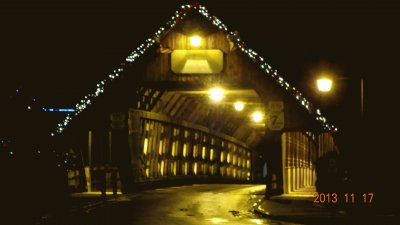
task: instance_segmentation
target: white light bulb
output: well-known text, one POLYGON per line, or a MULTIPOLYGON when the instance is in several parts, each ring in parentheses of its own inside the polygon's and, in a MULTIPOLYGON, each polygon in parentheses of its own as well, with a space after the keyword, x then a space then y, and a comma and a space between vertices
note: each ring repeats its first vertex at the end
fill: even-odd
POLYGON ((324 92, 329 92, 331 90, 332 84, 332 80, 326 78, 322 78, 322 79, 317 80, 317 87, 319 91, 324 92))
POLYGON ((199 47, 201 45, 201 41, 202 41, 201 37, 197 36, 194 36, 190 37, 190 42, 193 47, 199 47))
POLYGON ((218 102, 222 100, 224 96, 224 90, 220 88, 212 88, 209 92, 209 97, 214 101, 218 102))
POLYGON ((244 108, 244 103, 240 101, 238 101, 234 103, 234 107, 236 111, 242 111, 244 108))
POLYGON ((262 121, 264 117, 262 113, 260 111, 256 111, 252 113, 251 117, 254 122, 258 123, 262 121))

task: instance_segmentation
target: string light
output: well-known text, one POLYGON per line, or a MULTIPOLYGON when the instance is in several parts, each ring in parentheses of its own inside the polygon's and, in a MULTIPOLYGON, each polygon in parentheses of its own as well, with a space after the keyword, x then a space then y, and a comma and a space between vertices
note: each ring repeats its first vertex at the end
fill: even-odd
POLYGON ((72 114, 68 114, 62 122, 57 125, 56 133, 62 133, 72 119, 78 115, 94 102, 95 98, 104 93, 106 85, 119 77, 127 65, 133 63, 140 57, 164 35, 169 30, 175 26, 179 21, 183 19, 190 10, 196 10, 216 27, 227 34, 229 39, 244 53, 271 78, 287 91, 292 92, 292 95, 308 112, 316 117, 317 121, 320 121, 322 126, 325 130, 329 130, 333 132, 337 131, 337 128, 327 123, 326 120, 319 120, 320 112, 301 95, 294 87, 291 89, 291 85, 278 75, 278 71, 273 69, 268 63, 266 63, 264 58, 258 55, 258 53, 251 49, 245 47, 245 43, 241 40, 237 32, 228 32, 227 26, 220 20, 216 17, 211 15, 205 7, 196 3, 192 4, 181 5, 180 10, 176 11, 169 21, 167 22, 165 27, 160 27, 151 38, 146 39, 145 42, 128 55, 125 59, 126 63, 121 63, 119 68, 110 73, 106 78, 96 85, 96 89, 91 93, 85 96, 83 100, 79 101, 75 106, 75 112, 72 114))

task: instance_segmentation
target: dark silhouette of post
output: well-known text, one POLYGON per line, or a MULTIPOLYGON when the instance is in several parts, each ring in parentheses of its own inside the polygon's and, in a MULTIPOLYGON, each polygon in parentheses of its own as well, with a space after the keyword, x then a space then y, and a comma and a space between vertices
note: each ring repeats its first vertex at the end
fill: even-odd
POLYGON ((360 83, 360 105, 361 117, 363 117, 364 111, 364 82, 363 78, 361 78, 360 83))

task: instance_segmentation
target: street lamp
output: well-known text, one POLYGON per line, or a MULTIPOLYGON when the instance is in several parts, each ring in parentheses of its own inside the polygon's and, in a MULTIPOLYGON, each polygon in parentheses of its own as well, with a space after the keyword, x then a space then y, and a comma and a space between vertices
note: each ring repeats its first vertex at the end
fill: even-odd
MULTIPOLYGON (((318 91, 325 93, 330 92, 332 88, 333 82, 331 79, 327 78, 321 78, 317 80, 316 81, 318 91)), ((361 116, 363 116, 364 110, 364 80, 362 77, 360 80, 360 110, 361 116)), ((345 78, 340 78, 340 80, 344 79, 348 80, 345 78)))
POLYGON ((332 86, 332 80, 327 78, 321 78, 316 81, 318 90, 322 92, 329 92, 331 90, 332 86))

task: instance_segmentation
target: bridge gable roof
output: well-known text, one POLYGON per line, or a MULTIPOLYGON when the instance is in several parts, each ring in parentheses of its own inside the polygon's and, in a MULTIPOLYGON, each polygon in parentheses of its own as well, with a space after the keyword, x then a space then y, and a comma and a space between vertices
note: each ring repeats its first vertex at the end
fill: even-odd
POLYGON ((105 87, 107 86, 115 80, 120 78, 121 74, 125 71, 128 66, 134 63, 153 46, 165 37, 174 28, 183 21, 189 13, 196 12, 199 14, 215 28, 227 36, 230 42, 252 62, 264 73, 266 77, 274 81, 276 85, 289 94, 301 106, 312 116, 319 122, 324 130, 331 131, 336 129, 333 125, 329 124, 326 119, 321 113, 320 110, 313 106, 311 102, 303 96, 301 92, 287 82, 271 65, 266 62, 265 58, 252 49, 247 47, 237 32, 229 31, 227 26, 219 19, 208 12, 208 11, 204 6, 197 4, 185 4, 178 10, 174 14, 171 18, 165 25, 160 27, 155 33, 148 38, 125 58, 125 61, 120 63, 117 67, 102 80, 97 83, 95 90, 83 97, 75 106, 75 112, 67 115, 62 122, 57 125, 56 133, 61 133, 75 117, 85 110, 89 105, 93 104, 98 96, 102 95, 105 91, 105 87))

